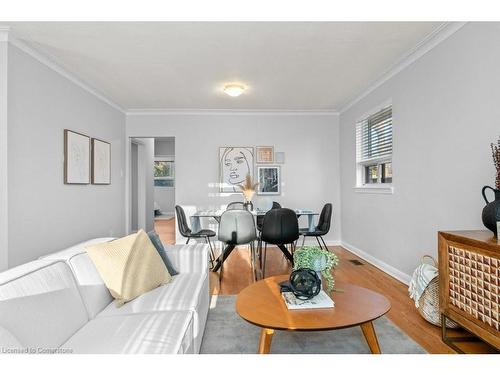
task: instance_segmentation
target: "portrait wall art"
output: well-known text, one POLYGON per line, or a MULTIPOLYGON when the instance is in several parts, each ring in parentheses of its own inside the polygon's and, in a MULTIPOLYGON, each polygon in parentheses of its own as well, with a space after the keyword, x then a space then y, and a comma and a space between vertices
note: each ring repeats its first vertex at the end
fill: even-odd
POLYGON ((67 129, 64 129, 64 184, 90 184, 90 166, 91 144, 90 137, 67 129))
POLYGON ((219 147, 219 172, 220 176, 219 180, 220 184, 220 192, 227 193, 240 192, 238 185, 245 183, 246 174, 250 174, 253 179, 254 171, 254 151, 253 147, 238 147, 219 147))

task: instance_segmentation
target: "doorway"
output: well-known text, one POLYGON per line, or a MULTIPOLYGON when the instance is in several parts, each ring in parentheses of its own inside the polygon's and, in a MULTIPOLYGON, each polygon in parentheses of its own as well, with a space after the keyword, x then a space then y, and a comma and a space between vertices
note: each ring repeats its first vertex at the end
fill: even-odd
POLYGON ((129 231, 134 232, 140 229, 147 231, 155 230, 159 235, 162 241, 167 244, 175 244, 175 137, 132 137, 130 141, 130 174, 130 182, 129 187, 130 191, 129 214, 129 231))

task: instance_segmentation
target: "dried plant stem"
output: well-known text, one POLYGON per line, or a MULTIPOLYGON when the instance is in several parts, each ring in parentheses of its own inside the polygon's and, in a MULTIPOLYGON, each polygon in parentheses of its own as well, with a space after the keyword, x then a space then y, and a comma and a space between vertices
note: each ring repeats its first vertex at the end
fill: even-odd
POLYGON ((500 189, 500 137, 495 145, 495 143, 491 143, 492 157, 493 157, 494 165, 496 169, 496 178, 495 183, 496 189, 500 189))

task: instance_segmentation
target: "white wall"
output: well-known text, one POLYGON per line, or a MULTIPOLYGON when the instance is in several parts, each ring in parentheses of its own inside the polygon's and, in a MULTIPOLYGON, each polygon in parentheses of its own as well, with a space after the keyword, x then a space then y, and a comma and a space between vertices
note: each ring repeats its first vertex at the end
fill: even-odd
POLYGON ((218 190, 218 154, 219 146, 239 145, 243 146, 274 145, 276 151, 286 152, 286 163, 281 166, 282 182, 282 196, 269 196, 290 208, 308 208, 320 211, 324 203, 331 202, 334 207, 334 216, 332 220, 332 230, 325 240, 332 242, 340 240, 339 150, 338 123, 338 115, 300 114, 242 114, 137 114, 127 116, 127 136, 132 137, 148 136, 157 137, 174 136, 176 145, 176 203, 182 205, 191 205, 204 209, 216 208, 235 200, 242 200, 241 195, 221 196, 218 190))
POLYGON ((129 165, 133 168, 134 155, 133 148, 137 147, 137 173, 127 170, 130 174, 128 186, 130 187, 127 193, 127 207, 126 214, 129 220, 126 224, 129 232, 135 231, 138 229, 143 229, 149 231, 154 229, 154 180, 153 176, 154 146, 154 138, 131 138, 129 141, 130 145, 127 159, 131 161, 129 165), (135 222, 133 205, 136 205, 137 211, 137 224, 135 222), (133 189, 137 187, 137 195, 135 198, 133 189))
POLYGON ((8 81, 8 32, 0 29, 0 272, 8 268, 8 185, 7 181, 8 175, 8 143, 7 139, 8 107, 7 97, 8 81))
POLYGON ((480 191, 483 185, 494 185, 494 172, 489 145, 498 138, 500 131, 500 25, 496 23, 471 23, 464 27, 364 98, 340 116, 342 219, 342 242, 350 247, 354 247, 408 275, 414 270, 423 254, 437 255, 437 230, 482 229, 481 213, 484 203, 480 191), (392 98, 394 143, 393 166, 394 195, 380 195, 356 193, 353 189, 355 185, 355 123, 364 113, 392 98))
POLYGON ((171 137, 167 138, 156 138, 155 141, 154 145, 155 149, 155 156, 174 156, 175 154, 175 138, 171 137))
POLYGON ((170 187, 154 186, 154 201, 160 206, 162 213, 167 214, 173 215, 175 211, 175 187, 170 187))
POLYGON ((9 267, 35 259, 40 256, 92 237, 115 235, 120 237, 124 232, 124 180, 123 176, 125 155, 125 115, 16 47, 9 44, 8 73, 8 176, 9 267), (63 130, 66 128, 111 142, 112 156, 111 185, 63 185, 63 130))

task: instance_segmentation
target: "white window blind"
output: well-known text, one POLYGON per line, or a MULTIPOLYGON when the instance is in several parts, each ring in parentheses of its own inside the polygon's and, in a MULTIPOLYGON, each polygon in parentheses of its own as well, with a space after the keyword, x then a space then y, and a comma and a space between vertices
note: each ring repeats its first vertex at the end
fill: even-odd
POLYGON ((393 139, 392 124, 392 106, 389 106, 358 122, 356 128, 356 135, 357 163, 364 164, 368 164, 383 160, 390 160, 392 157, 393 139))

